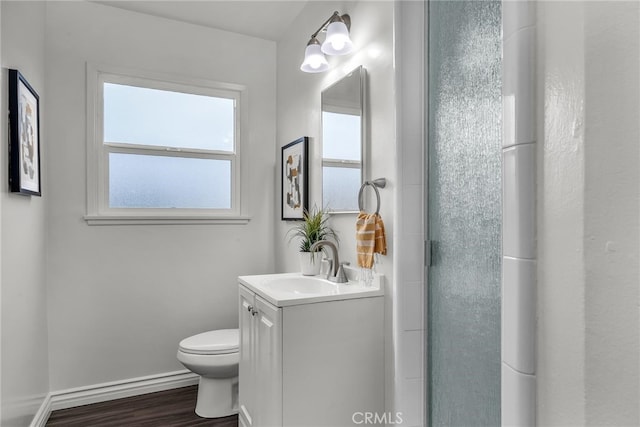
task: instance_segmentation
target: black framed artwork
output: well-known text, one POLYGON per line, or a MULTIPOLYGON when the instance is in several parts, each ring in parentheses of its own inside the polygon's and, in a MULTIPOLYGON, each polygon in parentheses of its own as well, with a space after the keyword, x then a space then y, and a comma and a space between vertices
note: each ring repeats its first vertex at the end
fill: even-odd
POLYGON ((40 153, 39 96, 33 88, 18 70, 9 69, 9 88, 8 92, 9 102, 9 185, 11 192, 29 195, 41 196, 40 153))
POLYGON ((281 198, 282 210, 282 220, 303 220, 303 213, 308 210, 308 182, 309 178, 308 167, 308 137, 302 137, 282 147, 282 153, 281 157, 282 167, 282 194, 281 198))

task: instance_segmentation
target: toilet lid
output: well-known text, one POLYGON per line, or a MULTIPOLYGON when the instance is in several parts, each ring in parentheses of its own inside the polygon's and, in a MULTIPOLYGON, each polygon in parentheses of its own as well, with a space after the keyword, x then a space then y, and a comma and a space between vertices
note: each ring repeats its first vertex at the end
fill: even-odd
POLYGON ((216 330, 202 333, 186 338, 179 343, 179 350, 185 353, 196 354, 225 354, 238 352, 239 346, 239 329, 224 329, 222 330, 216 330))

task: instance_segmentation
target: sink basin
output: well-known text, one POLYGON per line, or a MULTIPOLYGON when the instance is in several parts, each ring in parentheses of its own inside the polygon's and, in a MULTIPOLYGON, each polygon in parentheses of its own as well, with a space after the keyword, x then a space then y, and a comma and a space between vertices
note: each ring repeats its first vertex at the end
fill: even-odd
POLYGON ((288 292, 296 294, 323 294, 328 295, 337 292, 337 286, 334 284, 326 280, 314 277, 287 277, 279 278, 265 284, 265 287, 280 292, 288 292))

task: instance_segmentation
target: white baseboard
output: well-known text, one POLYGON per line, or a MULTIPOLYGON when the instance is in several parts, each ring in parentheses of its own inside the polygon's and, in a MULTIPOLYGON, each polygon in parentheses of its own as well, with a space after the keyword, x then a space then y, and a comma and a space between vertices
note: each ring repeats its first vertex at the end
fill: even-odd
POLYGON ((45 427, 52 410, 51 407, 51 393, 48 393, 40 407, 34 416, 30 425, 30 427, 45 427))
POLYGON ((99 384, 52 392, 48 394, 29 427, 44 427, 52 411, 118 399, 193 385, 198 384, 199 376, 187 370, 177 371, 99 384))

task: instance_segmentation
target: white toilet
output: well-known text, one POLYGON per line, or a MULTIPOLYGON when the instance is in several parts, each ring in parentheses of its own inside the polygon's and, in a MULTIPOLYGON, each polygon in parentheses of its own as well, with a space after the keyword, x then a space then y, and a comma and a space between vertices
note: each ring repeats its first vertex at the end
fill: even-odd
POLYGON ((228 416, 238 413, 238 375, 239 353, 239 329, 225 329, 206 332, 189 337, 180 342, 176 358, 188 369, 200 376, 198 390, 197 402, 195 411, 198 416, 205 418, 215 418, 228 416))

